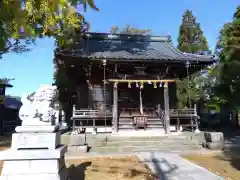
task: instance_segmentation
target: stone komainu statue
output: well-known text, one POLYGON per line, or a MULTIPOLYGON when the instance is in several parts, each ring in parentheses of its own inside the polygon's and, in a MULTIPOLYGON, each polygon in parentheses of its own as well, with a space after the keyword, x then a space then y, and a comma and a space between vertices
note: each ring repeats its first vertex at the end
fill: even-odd
POLYGON ((39 89, 34 93, 30 96, 29 96, 25 94, 21 97, 22 104, 23 104, 19 112, 19 116, 22 121, 22 125, 53 125, 54 123, 54 119, 55 119, 58 112, 54 108, 54 103, 56 96, 57 91, 57 87, 55 86, 45 85, 41 85, 39 89))

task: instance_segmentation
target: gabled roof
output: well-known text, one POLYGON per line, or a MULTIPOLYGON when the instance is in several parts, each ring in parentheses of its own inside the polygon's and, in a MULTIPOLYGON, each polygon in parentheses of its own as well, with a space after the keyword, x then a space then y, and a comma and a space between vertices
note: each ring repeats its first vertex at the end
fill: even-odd
POLYGON ((4 79, 3 81, 0 77, 0 87, 4 87, 2 86, 7 87, 13 87, 13 85, 8 82, 7 83, 4 79))
POLYGON ((207 55, 199 55, 181 52, 173 46, 170 36, 150 36, 138 35, 120 34, 98 33, 86 33, 84 39, 84 40, 78 42, 75 48, 70 51, 57 50, 56 54, 85 58, 87 58, 95 60, 99 59, 118 60, 127 60, 132 61, 147 60, 151 61, 152 60, 180 61, 187 61, 191 62, 192 61, 197 62, 210 63, 215 61, 213 56, 207 55))

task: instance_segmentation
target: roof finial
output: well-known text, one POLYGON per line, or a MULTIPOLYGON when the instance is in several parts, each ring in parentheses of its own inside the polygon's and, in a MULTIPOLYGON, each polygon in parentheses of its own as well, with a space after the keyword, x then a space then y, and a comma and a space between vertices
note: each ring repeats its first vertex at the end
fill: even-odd
POLYGON ((167 33, 168 41, 172 42, 171 35, 171 33, 169 32, 167 33))

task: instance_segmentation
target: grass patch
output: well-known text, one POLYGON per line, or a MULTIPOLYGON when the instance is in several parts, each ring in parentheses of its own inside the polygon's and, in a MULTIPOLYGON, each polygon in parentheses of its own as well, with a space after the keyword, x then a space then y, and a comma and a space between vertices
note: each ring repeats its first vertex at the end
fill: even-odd
POLYGON ((237 156, 232 156, 230 157, 225 155, 221 153, 213 153, 209 154, 194 154, 184 155, 183 158, 184 158, 207 169, 212 172, 226 179, 233 180, 239 180, 240 178, 240 157, 236 155, 237 156))

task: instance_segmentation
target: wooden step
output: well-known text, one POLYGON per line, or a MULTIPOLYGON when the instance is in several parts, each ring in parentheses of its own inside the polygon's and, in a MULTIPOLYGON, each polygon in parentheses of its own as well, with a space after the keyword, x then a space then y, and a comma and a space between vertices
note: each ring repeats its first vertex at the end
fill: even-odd
MULTIPOLYGON (((122 129, 134 129, 134 126, 129 124, 123 124, 125 125, 122 124, 117 127, 121 130, 122 129)), ((148 125, 147 124, 146 129, 162 129, 165 127, 162 125, 148 125)))
POLYGON ((122 124, 117 127, 120 129, 134 129, 134 126, 131 124, 122 124))
POLYGON ((149 124, 148 123, 147 128, 163 128, 164 127, 163 124, 149 124))

